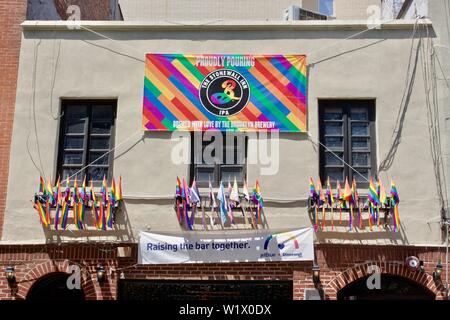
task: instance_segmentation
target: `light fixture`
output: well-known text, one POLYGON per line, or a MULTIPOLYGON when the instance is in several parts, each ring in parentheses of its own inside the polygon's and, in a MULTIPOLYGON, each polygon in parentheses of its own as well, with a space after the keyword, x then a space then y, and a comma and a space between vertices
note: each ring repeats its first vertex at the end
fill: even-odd
POLYGON ((15 270, 13 266, 7 266, 5 269, 6 278, 9 284, 14 283, 16 279, 15 276, 15 270))
POLYGON ((441 279, 441 275, 443 270, 443 267, 440 259, 435 267, 435 269, 433 275, 433 276, 435 280, 439 280, 441 279))
POLYGON ((313 281, 316 284, 320 282, 320 268, 318 264, 314 262, 312 269, 313 281))
POLYGON ((419 271, 421 272, 425 272, 424 263, 422 260, 420 261, 419 262, 419 271))
POLYGON ((100 264, 99 264, 96 269, 97 275, 97 280, 99 283, 103 283, 105 280, 106 275, 105 268, 100 264))

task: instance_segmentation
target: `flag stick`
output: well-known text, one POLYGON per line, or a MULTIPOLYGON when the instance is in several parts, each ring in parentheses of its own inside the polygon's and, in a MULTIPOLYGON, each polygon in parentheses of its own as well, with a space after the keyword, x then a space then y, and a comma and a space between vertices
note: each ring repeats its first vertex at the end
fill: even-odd
POLYGON ((358 209, 359 225, 360 229, 363 229, 364 227, 364 225, 362 217, 361 209, 359 205, 358 204, 358 209))
POLYGON ((202 220, 203 230, 207 231, 206 230, 205 214, 205 210, 203 205, 201 206, 202 212, 202 220))
POLYGON ((381 220, 379 211, 379 207, 377 205, 376 209, 377 213, 377 224, 379 230, 381 227, 381 220))
POLYGON ((374 230, 373 229, 373 225, 372 214, 371 206, 370 203, 368 207, 369 223, 370 231, 374 230))
POLYGON ((195 225, 195 216, 197 209, 197 203, 193 203, 191 206, 191 216, 189 220, 190 222, 191 230, 193 230, 195 225))
POLYGON ((250 209, 251 216, 252 222, 253 225, 255 229, 258 229, 258 225, 254 214, 253 211, 251 203, 250 204, 247 200, 248 206, 250 209))
MULTIPOLYGON (((266 219, 265 213, 263 208, 259 206, 259 203, 258 205, 260 212, 260 216, 261 220, 263 215, 264 217, 264 225, 262 222, 262 225, 266 228, 268 228, 267 217, 266 219)), ((263 222, 263 220, 260 221, 263 222)))
POLYGON ((176 206, 177 218, 180 225, 182 221, 181 219, 180 204, 180 202, 178 198, 176 198, 176 206))
POLYGON ((245 212, 245 211, 242 205, 242 200, 240 203, 239 201, 239 205, 238 203, 240 209, 241 209, 243 216, 245 226, 246 224, 247 226, 248 222, 245 212))
POLYGON ((190 230, 188 218, 187 211, 187 207, 186 202, 183 198, 182 202, 183 204, 183 214, 185 225, 186 230, 190 230))
POLYGON ((221 226, 221 229, 224 229, 224 227, 222 219, 220 212, 220 210, 216 210, 219 208, 213 208, 212 210, 216 212, 217 214, 217 216, 221 226))
POLYGON ((353 228, 353 205, 351 204, 350 203, 349 219, 349 230, 351 231, 353 228))
POLYGON ((321 227, 322 231, 324 230, 326 218, 325 208, 325 204, 323 204, 322 207, 322 222, 321 227))
POLYGON ((318 226, 318 219, 317 204, 315 204, 314 207, 314 228, 315 232, 317 232, 318 226))
POLYGON ((331 210, 331 217, 332 231, 334 230, 334 219, 333 206, 330 206, 331 210))
POLYGON ((245 225, 250 224, 246 215, 244 206, 242 202, 243 201, 242 199, 239 205, 240 208, 242 212, 244 220, 245 225))

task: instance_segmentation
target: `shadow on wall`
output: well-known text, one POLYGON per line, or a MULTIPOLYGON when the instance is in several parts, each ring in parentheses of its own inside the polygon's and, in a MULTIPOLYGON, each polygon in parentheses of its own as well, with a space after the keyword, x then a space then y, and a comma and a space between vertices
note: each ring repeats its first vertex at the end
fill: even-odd
MULTIPOLYGON (((114 218, 114 224, 112 229, 104 230, 99 230, 95 228, 95 224, 93 214, 90 209, 86 209, 86 216, 84 222, 86 230, 74 230, 74 221, 72 211, 69 211, 68 226, 69 230, 56 230, 52 226, 52 229, 43 228, 46 239, 46 243, 49 244, 71 242, 78 240, 85 242, 93 241, 98 242, 104 240, 110 242, 110 241, 125 242, 136 242, 134 237, 125 202, 121 202, 119 206, 115 209, 114 218)), ((54 226, 54 218, 52 218, 51 225, 54 226)))
POLYGON ((402 98, 396 120, 395 126, 392 135, 392 143, 387 152, 384 158, 380 163, 378 171, 379 173, 388 171, 394 162, 396 153, 401 142, 403 127, 411 96, 413 90, 416 77, 421 41, 420 39, 415 50, 413 44, 412 44, 411 48, 411 56, 410 58, 406 76, 406 82, 402 98), (416 53, 412 57, 413 48, 416 53))
MULTIPOLYGON (((405 245, 409 244, 405 231, 401 223, 398 231, 394 233, 394 229, 391 215, 386 216, 380 212, 380 225, 372 225, 372 232, 370 229, 370 223, 367 211, 361 212, 361 221, 359 217, 357 210, 353 211, 352 226, 350 230, 350 214, 348 209, 342 210, 342 213, 336 210, 332 213, 327 211, 325 220, 323 219, 322 210, 318 208, 318 226, 315 234, 318 242, 322 243, 333 242, 334 240, 349 241, 355 244, 367 244, 367 241, 374 241, 378 240, 384 242, 388 242, 392 244, 405 245)), ((311 226, 315 225, 314 212, 310 210, 309 215, 311 226)))

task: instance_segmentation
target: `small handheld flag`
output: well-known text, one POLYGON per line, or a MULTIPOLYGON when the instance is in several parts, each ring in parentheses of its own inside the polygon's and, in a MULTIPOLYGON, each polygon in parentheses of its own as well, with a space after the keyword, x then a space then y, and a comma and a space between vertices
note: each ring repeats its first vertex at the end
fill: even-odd
POLYGON ((400 227, 400 223, 398 207, 400 201, 397 189, 394 181, 392 179, 391 181, 390 198, 391 206, 393 209, 394 232, 397 232, 399 227, 400 227))
POLYGON ((45 194, 46 190, 45 182, 43 178, 42 177, 41 175, 40 178, 40 182, 39 189, 39 193, 41 193, 45 194))
POLYGON ((103 179, 102 183, 101 192, 103 200, 103 202, 106 206, 107 202, 108 198, 107 199, 107 194, 108 190, 107 189, 107 185, 106 176, 104 176, 103 179))
POLYGON ((228 214, 228 206, 222 181, 221 181, 217 196, 217 200, 219 201, 219 207, 222 221, 224 224, 227 220, 228 214))
POLYGON ((182 191, 181 182, 178 176, 177 175, 176 182, 176 187, 175 196, 181 198, 182 196, 182 191))
POLYGON ((236 204, 240 202, 238 187, 237 181, 235 176, 233 185, 229 198, 230 200, 235 202, 236 204))
POLYGON ((119 179, 119 183, 116 191, 116 201, 120 201, 123 200, 122 187, 122 178, 120 175, 119 179))
POLYGON ((196 204, 200 202, 200 197, 198 187, 197 189, 195 178, 193 179, 192 185, 190 189, 190 199, 191 203, 195 203, 196 204))
POLYGON ((209 183, 209 193, 210 207, 212 208, 216 208, 217 206, 215 197, 211 182, 210 180, 209 183))
POLYGON ((310 176, 309 181, 309 188, 310 196, 314 202, 317 200, 318 196, 314 182, 312 178, 310 176))
POLYGON ((250 195, 246 181, 244 181, 243 190, 243 194, 246 201, 250 201, 250 195))

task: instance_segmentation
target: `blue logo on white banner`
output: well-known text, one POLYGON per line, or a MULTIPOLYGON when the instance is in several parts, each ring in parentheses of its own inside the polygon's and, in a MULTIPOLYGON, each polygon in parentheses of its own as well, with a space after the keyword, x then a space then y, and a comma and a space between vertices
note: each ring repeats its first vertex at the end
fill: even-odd
POLYGON ((141 232, 139 239, 139 264, 200 263, 278 261, 314 261, 313 238, 313 228, 304 228, 286 232, 273 233, 265 230, 234 234, 226 233, 203 234, 199 233, 186 233, 182 235, 175 235, 141 232))

